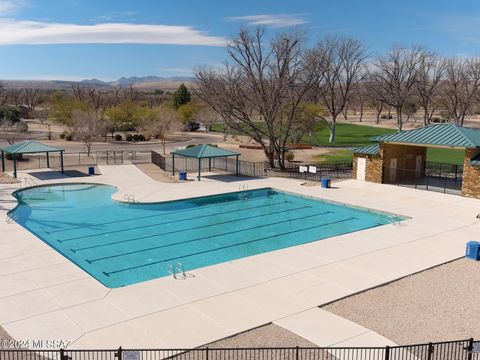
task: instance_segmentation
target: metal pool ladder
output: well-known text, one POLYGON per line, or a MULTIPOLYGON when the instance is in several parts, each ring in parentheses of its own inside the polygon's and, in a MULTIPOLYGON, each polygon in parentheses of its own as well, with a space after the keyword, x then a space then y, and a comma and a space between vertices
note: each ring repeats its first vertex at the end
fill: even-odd
POLYGON ((5 220, 5 221, 7 224, 11 224, 17 221, 15 220, 18 220, 18 215, 16 214, 7 214, 5 220))
POLYGON ((176 265, 169 264, 167 265, 167 269, 170 275, 176 280, 181 279, 183 280, 187 278, 187 275, 184 269, 183 263, 182 263, 179 261, 178 261, 174 264, 176 265))
POLYGON ((131 202, 135 203, 135 201, 136 203, 135 198, 133 194, 124 194, 124 199, 128 201, 126 202, 131 202))
POLYGON ((248 184, 240 184, 239 186, 239 190, 248 190, 249 187, 248 184))

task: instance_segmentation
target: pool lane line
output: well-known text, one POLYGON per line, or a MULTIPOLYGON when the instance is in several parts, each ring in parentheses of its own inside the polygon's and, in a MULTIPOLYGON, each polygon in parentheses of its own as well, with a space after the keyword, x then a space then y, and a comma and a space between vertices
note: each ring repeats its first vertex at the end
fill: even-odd
MULTIPOLYGON (((193 230, 221 225, 251 219, 256 218, 260 216, 266 216, 279 214, 287 212, 300 210, 312 207, 306 205, 296 208, 292 208, 268 213, 264 214, 258 214, 251 216, 241 218, 237 218, 233 220, 228 220, 221 222, 192 227, 184 229, 176 230, 172 230, 165 232, 147 235, 139 237, 133 238, 107 243, 103 243, 86 247, 74 249, 69 249, 73 252, 76 253, 80 251, 92 249, 110 245, 114 245, 128 242, 141 240, 146 238, 150 238, 164 235, 168 235, 185 231, 193 230)), ((174 244, 180 244, 184 242, 178 242, 174 244)), ((324 213, 325 215, 328 211, 324 213)))
MULTIPOLYGON (((85 259, 85 261, 91 264, 95 262, 115 258, 131 255, 143 252, 147 252, 150 251, 178 245, 183 244, 199 241, 232 234, 232 231, 222 233, 205 236, 174 243, 160 245, 143 249, 106 256, 99 258, 89 259, 85 259)), ((284 223, 288 221, 293 221, 325 215, 330 212, 323 212, 314 214, 305 216, 305 215, 299 217, 281 221, 258 225, 235 231, 237 233, 270 226, 284 223)))
POLYGON ((254 207, 249 207, 227 211, 218 212, 204 215, 185 218, 157 223, 139 226, 132 228, 121 229, 117 230, 80 236, 64 239, 56 239, 57 242, 62 243, 66 242, 80 239, 93 237, 115 233, 120 232, 138 229, 151 227, 155 226, 171 224, 180 222, 202 218, 207 218, 211 216, 215 216, 228 213, 231 213, 266 207, 269 207, 289 203, 289 201, 284 201, 279 203, 267 204, 263 205, 254 207))
POLYGON ((299 232, 321 227, 340 223, 352 220, 358 218, 354 217, 344 219, 335 221, 335 222, 326 223, 306 228, 300 230, 296 230, 282 233, 244 242, 204 251, 199 252, 182 256, 175 257, 167 259, 160 260, 155 262, 130 267, 118 270, 108 272, 102 271, 103 274, 109 277, 112 274, 116 274, 121 272, 133 270, 138 268, 145 267, 167 262, 199 255, 206 253, 222 250, 233 247, 245 245, 246 244, 273 238, 280 236, 292 234, 299 232))
MULTIPOLYGON (((45 230, 46 233, 51 234, 61 232, 69 231, 87 227, 88 228, 104 225, 113 224, 120 222, 132 221, 140 219, 153 218, 151 217, 165 216, 181 212, 186 212, 209 208, 214 207, 222 206, 226 206, 233 203, 242 202, 248 202, 260 200, 265 200, 266 198, 270 198, 274 196, 274 194, 270 194, 265 196, 248 199, 241 199, 232 201, 228 201, 214 204, 205 206, 200 206, 193 208, 185 209, 181 209, 173 211, 167 213, 151 215, 140 217, 123 219, 106 222, 89 225, 84 225, 73 227, 66 229, 56 230, 49 232, 45 230)), ((144 205, 151 206, 156 204, 145 203, 144 205)), ((177 201, 183 201, 182 199, 177 201)))

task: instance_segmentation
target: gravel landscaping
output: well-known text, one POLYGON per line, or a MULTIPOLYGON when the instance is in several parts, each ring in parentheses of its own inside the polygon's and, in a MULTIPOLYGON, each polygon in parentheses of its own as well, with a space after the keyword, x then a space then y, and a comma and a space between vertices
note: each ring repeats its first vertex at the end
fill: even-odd
POLYGON ((353 321, 386 337, 398 344, 406 344, 475 338, 480 340, 480 263, 465 259, 462 259, 413 275, 392 283, 336 302, 322 308, 326 310, 353 321))

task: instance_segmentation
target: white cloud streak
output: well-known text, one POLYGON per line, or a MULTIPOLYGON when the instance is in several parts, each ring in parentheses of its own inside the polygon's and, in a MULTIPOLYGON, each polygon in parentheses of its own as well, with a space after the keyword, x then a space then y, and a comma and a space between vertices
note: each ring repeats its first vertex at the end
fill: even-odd
POLYGON ((308 22, 305 18, 300 15, 296 14, 288 15, 290 14, 261 14, 259 15, 254 15, 231 17, 227 18, 227 20, 232 21, 244 22, 249 25, 259 25, 273 27, 286 27, 299 25, 304 24, 308 22))
POLYGON ((9 15, 15 12, 20 8, 24 6, 24 2, 21 0, 15 0, 17 1, 9 0, 0 0, 0 16, 4 16, 9 15))
POLYGON ((124 23, 104 23, 89 25, 84 25, 64 23, 56 23, 33 21, 25 21, 10 19, 0 19, 0 45, 24 44, 28 45, 45 44, 158 44, 181 45, 220 46, 224 46, 227 41, 224 37, 211 36, 204 32, 189 26, 157 25, 124 23))

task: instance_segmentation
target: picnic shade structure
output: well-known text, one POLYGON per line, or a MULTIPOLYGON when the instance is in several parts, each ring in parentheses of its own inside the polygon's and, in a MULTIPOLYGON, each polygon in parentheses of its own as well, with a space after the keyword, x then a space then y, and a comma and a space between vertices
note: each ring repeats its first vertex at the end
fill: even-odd
POLYGON ((196 146, 171 152, 172 158, 172 174, 175 175, 175 157, 178 156, 190 158, 194 158, 198 159, 198 180, 201 181, 201 159, 209 159, 209 171, 211 171, 211 158, 229 157, 236 156, 236 176, 240 175, 239 174, 239 159, 240 153, 224 149, 206 144, 196 146))
POLYGON ((2 168, 2 172, 5 172, 5 154, 11 154, 13 160, 14 170, 13 174, 16 179, 17 175, 17 159, 19 155, 37 153, 46 153, 47 167, 50 167, 49 153, 54 152, 60 152, 60 157, 61 173, 64 174, 63 152, 66 150, 45 144, 34 140, 28 140, 23 142, 10 145, 0 149, 1 153, 2 168))

